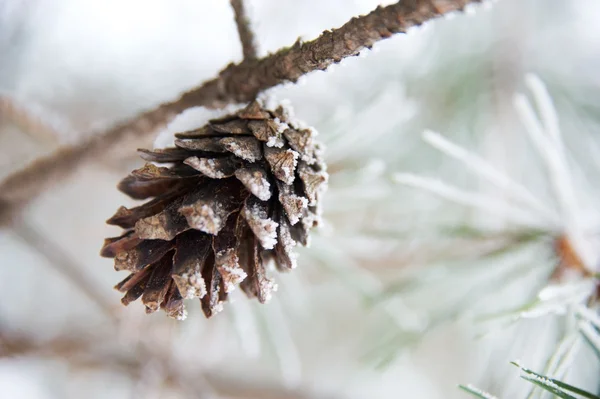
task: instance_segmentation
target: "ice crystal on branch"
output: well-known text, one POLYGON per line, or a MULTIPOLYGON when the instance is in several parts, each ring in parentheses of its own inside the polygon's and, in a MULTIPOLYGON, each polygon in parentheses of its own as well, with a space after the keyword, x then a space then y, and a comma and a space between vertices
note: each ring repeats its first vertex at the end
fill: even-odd
POLYGON ((119 189, 134 199, 151 199, 143 205, 129 209, 122 207, 107 222, 127 229, 122 236, 107 239, 101 255, 115 258, 115 270, 127 270, 132 273, 115 287, 125 294, 122 301, 125 305, 141 297, 148 313, 163 309, 170 317, 185 319, 184 299, 200 298, 205 315, 209 317, 220 311, 230 292, 238 284, 247 295, 266 303, 277 286, 267 274, 267 263, 272 260, 280 271, 296 267, 296 254, 292 251, 298 242, 303 245, 307 242, 309 230, 319 223, 319 204, 328 176, 321 158, 319 144, 313 140, 313 129, 307 129, 286 118, 290 113, 281 107, 271 112, 255 101, 236 112, 211 120, 204 126, 176 134, 175 146, 151 151, 141 149, 141 157, 150 163, 134 171, 119 184, 119 189))

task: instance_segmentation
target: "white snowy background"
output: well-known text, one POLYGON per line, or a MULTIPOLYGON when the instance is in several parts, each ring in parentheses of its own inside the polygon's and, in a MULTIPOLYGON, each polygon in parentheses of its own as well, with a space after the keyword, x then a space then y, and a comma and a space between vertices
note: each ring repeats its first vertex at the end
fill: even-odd
MULTIPOLYGON (((122 278, 98 253, 104 237, 119 233, 103 223, 119 206, 133 203, 115 189, 116 182, 142 161, 136 159, 135 147, 152 145, 154 137, 81 165, 67 181, 56 184, 25 209, 22 224, 59 248, 121 318, 116 326, 60 269, 24 240, 19 228, 0 230, 0 330, 39 343, 39 350, 0 359, 0 398, 409 398, 444 399, 469 397, 456 386, 471 383, 502 398, 526 398, 532 388, 508 362, 516 360, 598 394, 600 361, 572 329, 576 321, 565 307, 590 290, 588 281, 577 281, 559 305, 523 313, 515 310, 535 299, 558 261, 549 234, 566 230, 580 240, 582 255, 597 272, 600 195, 596 183, 600 174, 600 4, 595 0, 503 0, 435 21, 375 45, 373 49, 322 72, 307 75, 297 84, 270 89, 269 95, 292 104, 298 118, 315 127, 326 146, 331 179, 325 202, 325 225, 313 238, 311 248, 302 250, 297 271, 275 276, 280 288, 271 304, 261 306, 238 295, 215 319, 205 321, 197 305, 189 302, 190 317, 179 323, 159 313, 147 317, 138 302, 122 310, 113 285, 122 278), (430 129, 477 155, 528 190, 551 216, 543 219, 529 208, 511 203, 515 192, 484 179, 472 163, 457 161, 425 142, 446 143, 434 133, 421 134, 430 129), (563 144, 554 136, 545 144, 533 144, 526 125, 527 102, 553 100, 563 144), (56 355, 44 345, 64 336, 89 343, 93 354, 82 360, 68 350, 56 355), (553 145, 565 149, 557 168, 549 170, 543 154, 552 153, 553 145), (428 193, 437 183, 459 187, 473 195, 443 191, 441 196, 428 193), (565 191, 573 197, 567 212, 562 198, 565 191), (553 175, 568 169, 568 184, 553 175), (426 185, 423 191, 405 185, 426 185)), ((242 58, 229 1, 222 0, 49 0, 0 0, 0 96, 11 99, 53 128, 50 134, 26 127, 7 112, 0 114, 0 179, 35 158, 164 102, 216 75, 223 66, 242 58)), ((307 41, 382 3, 374 0, 252 0, 248 5, 261 56, 292 43, 299 37, 307 41)), ((553 117, 537 102, 532 112, 545 123, 553 117)))

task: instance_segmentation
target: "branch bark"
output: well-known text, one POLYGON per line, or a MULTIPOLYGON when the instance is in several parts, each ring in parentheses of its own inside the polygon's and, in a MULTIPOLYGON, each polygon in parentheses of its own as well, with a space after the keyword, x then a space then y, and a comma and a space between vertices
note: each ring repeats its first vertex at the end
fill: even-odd
POLYGON ((80 162, 95 158, 130 136, 145 136, 163 127, 185 109, 196 106, 221 107, 227 104, 251 101, 262 91, 286 82, 295 82, 303 75, 316 70, 323 70, 347 57, 358 55, 361 50, 372 47, 374 43, 446 13, 461 10, 468 4, 481 2, 481 0, 404 0, 385 7, 379 7, 367 15, 353 18, 340 28, 326 31, 316 39, 305 43, 298 41, 290 47, 282 49, 261 59, 245 60, 238 64, 231 64, 221 71, 217 77, 185 93, 178 99, 161 105, 88 140, 78 145, 63 148, 8 176, 0 185, 0 201, 12 204, 31 200, 41 193, 45 187, 70 174, 80 162))
POLYGON ((242 48, 244 60, 253 60, 257 58, 257 52, 254 34, 251 28, 249 19, 247 16, 244 4, 244 0, 229 0, 234 11, 234 16, 242 48))

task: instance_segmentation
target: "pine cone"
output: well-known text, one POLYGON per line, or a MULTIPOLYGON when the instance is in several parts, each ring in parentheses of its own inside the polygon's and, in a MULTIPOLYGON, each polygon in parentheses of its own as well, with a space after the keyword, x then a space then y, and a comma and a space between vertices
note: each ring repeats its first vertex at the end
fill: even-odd
POLYGON ((262 303, 268 301, 276 286, 267 275, 266 266, 272 259, 280 272, 296 267, 296 255, 292 249, 298 244, 307 245, 309 230, 319 222, 319 200, 327 179, 318 144, 313 141, 313 129, 302 129, 291 121, 288 112, 281 107, 274 111, 267 111, 256 100, 236 114, 213 120, 197 130, 176 134, 175 147, 152 151, 140 150, 142 158, 150 163, 134 171, 119 184, 119 189, 134 199, 152 199, 140 206, 129 209, 122 207, 106 223, 126 228, 124 235, 106 239, 100 255, 115 258, 115 270, 127 270, 132 273, 114 288, 125 293, 122 302, 125 306, 140 297, 149 314, 161 308, 171 317, 184 320, 186 314, 183 299, 200 298, 205 317, 210 317, 220 310, 229 293, 238 284, 249 297, 256 297, 262 303), (156 163, 169 165, 158 167, 156 163))

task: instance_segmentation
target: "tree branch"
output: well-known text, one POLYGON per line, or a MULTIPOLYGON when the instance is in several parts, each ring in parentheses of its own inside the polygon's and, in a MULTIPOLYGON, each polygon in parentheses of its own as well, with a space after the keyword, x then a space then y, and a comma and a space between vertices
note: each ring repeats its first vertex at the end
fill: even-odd
POLYGON ((44 144, 49 144, 54 145, 58 143, 59 136, 55 128, 52 126, 39 115, 34 114, 10 97, 0 95, 0 123, 6 121, 12 122, 22 130, 26 134, 31 136, 38 141, 44 144))
POLYGON ((298 41, 292 46, 257 60, 245 60, 238 64, 230 64, 215 78, 194 89, 183 94, 179 99, 159 106, 117 126, 78 145, 63 148, 35 162, 26 168, 16 172, 0 183, 0 198, 10 203, 29 201, 40 194, 44 188, 71 173, 80 162, 96 157, 123 141, 127 136, 145 136, 164 126, 185 109, 196 106, 220 107, 230 103, 251 101, 262 91, 286 82, 295 82, 303 75, 316 70, 323 70, 347 57, 358 55, 361 50, 372 47, 374 43, 446 13, 463 9, 468 4, 481 2, 481 0, 405 0, 386 7, 379 7, 367 15, 353 18, 340 28, 325 32, 315 40, 303 43, 298 41))
POLYGON ((222 372, 210 372, 179 364, 152 345, 142 342, 132 348, 123 348, 123 345, 119 346, 115 336, 92 334, 85 335, 73 333, 66 335, 60 335, 50 340, 40 341, 21 332, 14 332, 0 326, 0 359, 29 356, 39 358, 59 359, 67 362, 74 372, 91 369, 111 371, 124 374, 135 380, 141 380, 146 372, 145 368, 149 362, 156 362, 164 367, 161 376, 164 384, 180 388, 184 397, 195 398, 212 398, 249 399, 253 398, 270 399, 286 399, 333 398, 330 396, 324 397, 306 392, 301 389, 290 389, 283 387, 262 385, 231 377, 224 376, 222 372))
POLYGON ((243 0, 229 0, 234 11, 237 28, 242 48, 244 60, 253 60, 257 58, 257 50, 256 48, 254 34, 250 26, 250 22, 246 14, 243 0))

